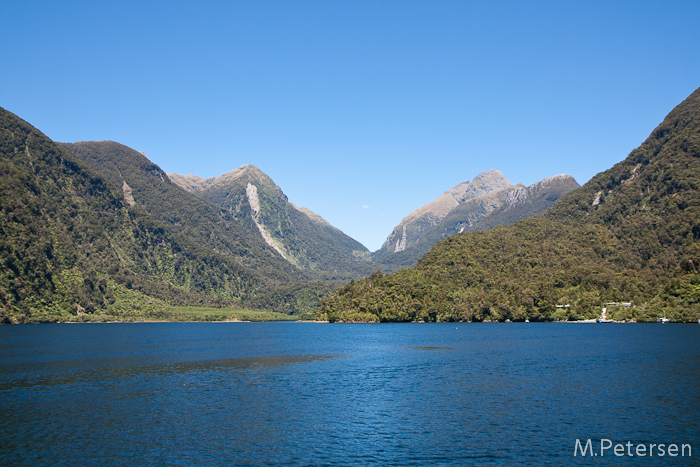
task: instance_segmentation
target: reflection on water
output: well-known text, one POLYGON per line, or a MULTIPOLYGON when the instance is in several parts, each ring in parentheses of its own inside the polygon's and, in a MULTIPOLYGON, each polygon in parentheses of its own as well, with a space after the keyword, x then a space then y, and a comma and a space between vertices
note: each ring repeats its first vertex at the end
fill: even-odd
POLYGON ((456 350, 455 349, 450 347, 436 346, 409 346, 404 348, 408 350, 429 351, 452 350, 456 350))
MULTIPOLYGON (((611 439, 615 442, 694 443, 700 438, 700 327, 676 326, 473 325, 366 325, 341 326, 295 323, 212 324, 170 324, 0 327, 0 465, 261 465, 284 466, 333 465, 620 465, 620 458, 572 458, 574 439, 611 439)), ((669 458, 644 459, 644 465, 665 465, 669 458)), ((673 458, 674 465, 697 465, 694 459, 673 458)), ((622 459, 622 464, 633 464, 635 459, 622 459)))
POLYGON ((257 368, 272 368, 337 358, 332 355, 319 355, 303 354, 301 355, 279 355, 182 362, 169 364, 153 363, 149 365, 120 365, 118 359, 112 362, 112 365, 65 373, 76 365, 75 361, 64 362, 59 365, 50 365, 51 370, 66 370, 58 373, 36 371, 40 364, 33 364, 34 371, 29 372, 33 376, 26 376, 13 379, 13 373, 7 364, 0 366, 0 375, 4 376, 0 384, 0 391, 18 388, 26 388, 34 386, 70 384, 80 382, 90 382, 103 384, 117 378, 130 378, 147 375, 160 376, 199 372, 217 372, 231 370, 253 370, 257 368))

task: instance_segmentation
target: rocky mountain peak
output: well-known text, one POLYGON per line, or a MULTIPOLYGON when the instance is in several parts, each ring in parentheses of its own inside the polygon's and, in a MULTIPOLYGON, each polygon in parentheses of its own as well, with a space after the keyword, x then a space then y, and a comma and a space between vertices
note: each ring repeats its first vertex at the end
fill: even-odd
POLYGON ((471 180, 466 182, 461 183, 444 193, 453 197, 458 205, 467 200, 475 198, 484 194, 499 190, 503 188, 511 186, 511 184, 507 179, 502 172, 492 169, 479 174, 471 180))
POLYGON ((198 193, 213 189, 220 189, 232 186, 241 183, 245 186, 248 182, 252 182, 257 185, 265 185, 279 190, 278 186, 267 175, 254 165, 250 164, 244 164, 237 168, 216 177, 203 178, 196 175, 184 175, 173 173, 168 175, 173 182, 189 192, 198 193))
POLYGON ((459 184, 444 193, 434 201, 414 211, 403 219, 399 225, 401 226, 421 219, 427 221, 432 225, 439 223, 453 209, 460 204, 471 199, 512 186, 511 184, 501 172, 495 169, 491 169, 478 175, 471 180, 459 184))
POLYGON ((576 183, 575 179, 571 175, 565 174, 558 174, 544 179, 538 182, 537 182, 530 186, 531 189, 537 189, 548 186, 554 183, 563 182, 569 183, 572 182, 576 183))

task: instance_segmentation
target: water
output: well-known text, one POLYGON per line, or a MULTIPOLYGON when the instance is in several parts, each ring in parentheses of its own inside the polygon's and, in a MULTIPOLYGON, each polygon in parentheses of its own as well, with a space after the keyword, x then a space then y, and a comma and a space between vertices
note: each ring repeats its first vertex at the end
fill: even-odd
POLYGON ((328 325, 308 323, 149 323, 21 326, 0 326, 0 465, 253 465, 286 466, 379 465, 383 466, 506 465, 700 465, 700 325, 503 324, 438 324, 328 325), (599 455, 602 438, 618 443, 679 445, 679 456, 616 456, 612 448, 599 455), (584 444, 589 438, 598 456, 573 456, 577 438, 584 444), (690 444, 692 456, 681 457, 681 444, 690 444))

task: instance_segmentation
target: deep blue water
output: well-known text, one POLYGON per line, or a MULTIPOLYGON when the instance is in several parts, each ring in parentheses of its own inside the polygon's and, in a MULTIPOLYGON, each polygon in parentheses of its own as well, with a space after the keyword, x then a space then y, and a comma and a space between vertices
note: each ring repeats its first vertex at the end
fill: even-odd
POLYGON ((0 465, 268 465, 273 466, 366 465, 398 466, 471 465, 700 465, 700 325, 494 324, 426 324, 332 325, 308 323, 148 323, 20 326, 0 326, 0 465), (575 441, 591 439, 597 454, 603 438, 615 443, 691 445, 693 456, 627 456, 616 457, 612 448, 597 456, 574 457, 575 441))

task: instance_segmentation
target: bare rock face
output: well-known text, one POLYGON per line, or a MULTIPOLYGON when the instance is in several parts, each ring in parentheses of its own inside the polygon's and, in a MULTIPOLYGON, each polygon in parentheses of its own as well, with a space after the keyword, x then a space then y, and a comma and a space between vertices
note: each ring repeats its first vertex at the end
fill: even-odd
POLYGON ((273 238, 270 232, 266 227, 260 213, 260 202, 259 200, 256 186, 249 182, 246 187, 246 194, 252 212, 251 213, 252 219, 266 243, 274 249, 283 257, 289 260, 289 253, 286 252, 281 242, 273 238))
POLYGON ((125 182, 127 181, 123 181, 123 183, 122 188, 125 201, 127 202, 129 206, 133 206, 135 205, 135 201, 131 187, 125 182))
POLYGON ((403 251, 415 243, 426 233, 431 229, 442 222, 453 210, 461 204, 473 199, 479 198, 511 186, 511 184, 499 170, 490 170, 478 175, 473 179, 459 184, 444 193, 434 201, 414 211, 404 218, 401 222, 393 231, 377 254, 380 258, 386 253, 395 253, 403 251))

